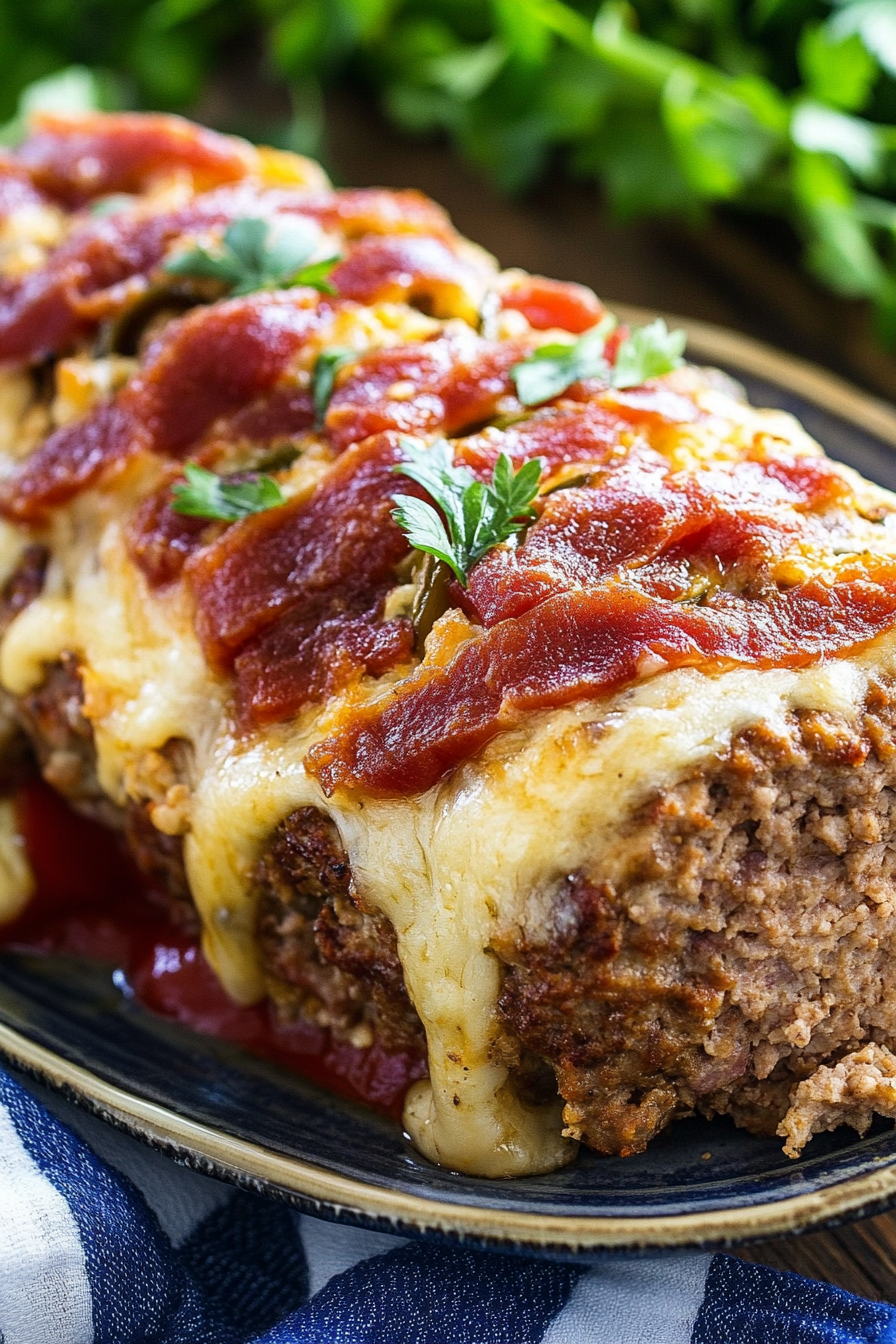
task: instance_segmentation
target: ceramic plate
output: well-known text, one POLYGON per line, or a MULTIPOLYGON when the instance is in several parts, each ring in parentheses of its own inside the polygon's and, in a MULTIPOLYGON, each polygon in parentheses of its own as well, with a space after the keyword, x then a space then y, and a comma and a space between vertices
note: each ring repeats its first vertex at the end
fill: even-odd
MULTIPOLYGON (((0 1053, 134 1135, 202 1171, 285 1198, 312 1214, 407 1234, 427 1234, 570 1257, 606 1250, 714 1246, 832 1223, 896 1204, 896 1130, 881 1120, 862 1141, 848 1128, 815 1138, 799 1162, 784 1157, 779 1140, 763 1140, 737 1130, 730 1121, 693 1119, 675 1124, 636 1159, 602 1158, 584 1150, 574 1165, 553 1175, 492 1183, 432 1167, 412 1149, 396 1124, 322 1090, 303 1078, 229 1045, 157 1018, 117 993, 107 969, 68 957, 43 958, 0 954, 0 1053)), ((820 371, 729 332, 690 322, 690 356, 725 368, 745 383, 752 401, 791 410, 830 453, 885 485, 896 489, 896 412, 820 371)))

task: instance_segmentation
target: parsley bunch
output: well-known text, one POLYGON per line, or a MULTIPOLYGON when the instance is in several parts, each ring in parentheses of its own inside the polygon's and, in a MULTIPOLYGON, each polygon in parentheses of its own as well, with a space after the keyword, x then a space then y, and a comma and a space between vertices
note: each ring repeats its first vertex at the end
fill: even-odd
POLYGON ((805 266, 834 292, 875 303, 881 335, 896 347, 896 3, 892 0, 481 0, 128 0, 92 0, 84 6, 36 2, 4 5, 0 66, 0 117, 7 116, 6 143, 22 133, 20 112, 49 103, 59 109, 135 101, 142 106, 187 110, 196 105, 210 76, 235 49, 262 46, 293 97, 294 115, 288 124, 266 125, 237 110, 236 127, 287 147, 319 153, 325 130, 323 88, 340 80, 366 86, 392 121, 410 135, 447 135, 463 157, 509 192, 526 189, 556 162, 576 177, 597 180, 617 215, 674 215, 705 222, 709 206, 720 203, 788 220, 803 244, 805 266), (63 72, 30 86, 36 70, 63 72))
POLYGON ((452 446, 443 439, 425 449, 407 437, 400 440, 406 459, 393 469, 421 485, 440 508, 441 514, 430 503, 402 493, 394 496, 396 507, 392 516, 405 533, 411 546, 444 562, 465 587, 473 566, 496 546, 518 533, 535 514, 531 504, 537 493, 542 464, 536 459, 528 461, 516 472, 506 454, 499 455, 490 484, 479 482, 468 468, 454 465, 452 446))
POLYGON ((310 260, 320 241, 320 230, 312 222, 299 218, 280 217, 274 226, 264 219, 252 217, 239 217, 225 229, 220 249, 212 252, 199 245, 169 258, 162 269, 174 276, 216 280, 225 285, 230 295, 236 297, 261 290, 306 285, 328 294, 336 293, 326 278, 340 258, 332 257, 314 262, 310 260))

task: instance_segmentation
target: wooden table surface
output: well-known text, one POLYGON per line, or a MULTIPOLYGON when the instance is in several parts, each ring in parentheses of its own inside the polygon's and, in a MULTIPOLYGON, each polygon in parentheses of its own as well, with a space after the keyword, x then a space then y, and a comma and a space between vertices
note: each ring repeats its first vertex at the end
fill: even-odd
MULTIPOLYGON (((594 188, 555 180, 515 203, 501 196, 443 146, 407 141, 387 128, 366 100, 342 93, 327 106, 327 166, 339 184, 419 187, 447 207, 459 229, 494 253, 504 265, 589 284, 601 297, 647 308, 654 308, 731 327, 825 365, 874 391, 896 401, 896 359, 874 346, 862 307, 830 298, 803 279, 794 263, 792 244, 779 231, 773 238, 726 220, 698 238, 679 226, 611 222, 601 210, 594 188)), ((836 1230, 738 1248, 736 1253, 748 1259, 822 1279, 868 1297, 896 1303, 896 1211, 836 1230)), ((237 88, 246 71, 238 71, 223 83, 197 115, 212 122, 229 121, 228 108, 256 105, 273 96, 249 76, 246 88, 237 88)))

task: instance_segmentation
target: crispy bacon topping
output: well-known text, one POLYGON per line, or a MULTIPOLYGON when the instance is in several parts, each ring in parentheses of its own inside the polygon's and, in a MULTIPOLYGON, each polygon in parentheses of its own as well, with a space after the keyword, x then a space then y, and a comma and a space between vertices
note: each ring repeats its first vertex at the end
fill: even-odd
POLYGON ((574 334, 581 334, 600 321, 605 311, 604 306, 589 288, 574 283, 557 281, 538 276, 519 278, 501 293, 501 308, 521 312, 533 328, 540 330, 559 328, 574 334))
POLYGON ((277 383, 317 324, 320 298, 314 291, 299 289, 287 292, 261 293, 196 310, 169 326, 148 353, 142 370, 113 402, 102 404, 83 419, 54 432, 0 487, 0 512, 13 520, 31 522, 101 478, 105 471, 140 450, 183 458, 217 418, 246 405, 277 383))
POLYGON ((405 302, 415 304, 437 317, 465 316, 474 318, 483 286, 483 273, 457 254, 442 238, 408 234, 399 236, 378 237, 372 235, 361 240, 331 274, 330 279, 340 296, 366 304, 378 302, 405 302))
POLYGON ((844 560, 830 578, 815 577, 797 584, 776 581, 776 565, 797 543, 807 547, 824 539, 824 519, 810 510, 834 507, 850 493, 844 477, 827 459, 779 456, 700 474, 671 474, 660 456, 642 445, 630 456, 604 466, 599 483, 551 493, 520 548, 493 551, 473 572, 468 593, 454 593, 482 628, 445 666, 422 666, 388 700, 344 714, 336 731, 310 754, 309 767, 327 790, 358 785, 385 795, 422 791, 528 711, 562 706, 580 698, 604 695, 646 673, 668 667, 697 666, 712 672, 731 666, 798 667, 830 652, 842 653, 884 631, 896 616, 896 562, 844 560))
POLYGON ((134 193, 143 190, 154 177, 180 169, 190 170, 197 191, 241 179, 252 165, 253 153, 249 145, 174 116, 158 114, 92 114, 74 117, 43 113, 34 118, 32 131, 15 155, 36 186, 69 207, 77 207, 94 198, 111 193, 134 193))
POLYGON ((327 433, 337 451, 372 434, 392 430, 415 434, 441 434, 456 435, 494 417, 502 398, 514 396, 508 370, 529 350, 529 343, 487 343, 472 332, 463 330, 413 345, 381 348, 365 354, 349 367, 331 398, 325 424, 327 433))
POLYGON ((733 600, 715 610, 665 603, 624 582, 611 587, 561 593, 516 620, 506 620, 464 645, 447 667, 420 669, 385 703, 347 713, 336 731, 311 751, 305 765, 329 794, 339 787, 361 787, 384 796, 398 796, 426 790, 503 730, 517 726, 524 714, 603 695, 638 679, 643 670, 695 666, 711 672, 735 666, 801 667, 830 652, 842 653, 871 639, 893 624, 896 613, 896 565, 891 563, 831 585, 818 578, 764 601, 733 600))
MULTIPOLYGON (((391 516, 395 490, 419 489, 394 477, 402 434, 454 439, 455 461, 488 482, 501 452, 517 467, 537 457, 543 486, 535 518, 514 544, 496 547, 470 572, 468 588, 439 581, 436 609, 448 594, 469 637, 451 652, 432 635, 431 656, 377 701, 344 705, 308 764, 326 788, 363 787, 387 795, 424 790, 525 713, 602 695, 663 667, 796 666, 861 645, 896 621, 896 559, 837 555, 830 538, 858 508, 848 476, 822 456, 796 455, 771 435, 727 442, 725 461, 713 456, 714 425, 690 372, 615 390, 603 365, 534 412, 521 405, 512 373, 556 327, 578 337, 605 316, 601 302, 585 287, 515 273, 496 278, 486 257, 458 239, 443 211, 417 192, 332 191, 241 143, 167 116, 42 117, 20 150, 0 156, 0 215, 47 204, 63 238, 41 268, 0 281, 0 363, 27 363, 86 346, 99 330, 101 349, 139 356, 135 373, 118 394, 52 434, 0 484, 0 514, 33 525, 138 454, 156 455, 155 488, 127 525, 130 554, 153 588, 180 581, 192 590, 199 637, 210 664, 231 676, 245 725, 281 720, 349 686, 364 673, 377 676, 413 657, 410 622, 383 616, 409 544, 391 516), (278 219, 292 214, 315 220, 341 258, 330 274, 336 297, 298 288, 222 300, 223 283, 171 296, 164 261, 179 244, 207 243, 238 218, 278 219), (316 489, 233 525, 173 512, 170 487, 184 459, 240 472, 314 431, 318 460, 334 459, 316 489), (445 321, 428 340, 363 349, 402 324, 388 307, 370 316, 363 305, 411 304, 445 321), (306 373, 327 340, 340 364, 321 428, 306 373), (172 173, 193 185, 187 200, 165 206, 153 187, 172 173), (135 196, 117 213, 94 218, 81 207, 110 192, 135 196), (478 334, 491 328, 524 333, 501 340, 478 334), (525 317, 496 321, 495 305, 525 317), (674 469, 687 455, 689 450, 700 468, 674 469)), ((618 327, 602 352, 611 367, 627 329, 618 327)), ((327 401, 318 381, 318 414, 327 401)))
POLYGON ((407 542, 391 517, 395 477, 390 469, 402 456, 392 436, 378 436, 346 452, 311 496, 240 522, 190 560, 187 571, 196 601, 198 632, 209 660, 225 666, 235 661, 240 701, 245 717, 258 722, 282 718, 341 685, 362 669, 379 672, 410 655, 411 635, 407 621, 380 621, 385 592, 395 584, 394 567, 408 552, 407 542))
POLYGON ((235 203, 214 193, 204 202, 150 215, 127 212, 81 222, 66 241, 53 252, 45 267, 18 279, 0 283, 0 362, 33 362, 53 353, 62 353, 106 316, 113 314, 145 284, 146 278, 160 263, 170 245, 178 236, 226 222, 235 203))
MULTIPOLYGON (((344 229, 347 236, 370 231, 332 277, 342 296, 367 302, 405 298, 429 303, 436 310, 463 314, 470 306, 467 288, 482 284, 475 270, 458 259, 447 244, 452 230, 435 206, 428 220, 415 193, 355 192, 309 192, 297 189, 260 190, 256 184, 246 182, 203 193, 178 208, 121 210, 107 217, 82 219, 39 271, 0 283, 0 362, 33 362, 51 354, 63 353, 104 319, 113 316, 147 285, 176 241, 219 230, 237 218, 300 215, 317 220, 325 229, 344 229), (405 219, 401 237, 377 237, 393 227, 397 215, 405 219), (413 237, 422 226, 443 236, 413 237)), ((16 205, 22 192, 42 199, 15 163, 6 176, 0 168, 0 215, 6 189, 16 205)))

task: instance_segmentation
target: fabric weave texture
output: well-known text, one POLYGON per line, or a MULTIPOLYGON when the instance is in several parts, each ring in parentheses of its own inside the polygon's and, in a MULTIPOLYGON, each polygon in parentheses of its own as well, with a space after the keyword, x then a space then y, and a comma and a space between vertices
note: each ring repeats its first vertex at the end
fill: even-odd
POLYGON ((395 1237, 311 1218, 279 1203, 188 1171, 42 1089, 0 1071, 0 1344, 896 1344, 896 1308, 858 1298, 834 1288, 721 1255, 696 1254, 572 1264, 395 1237))

